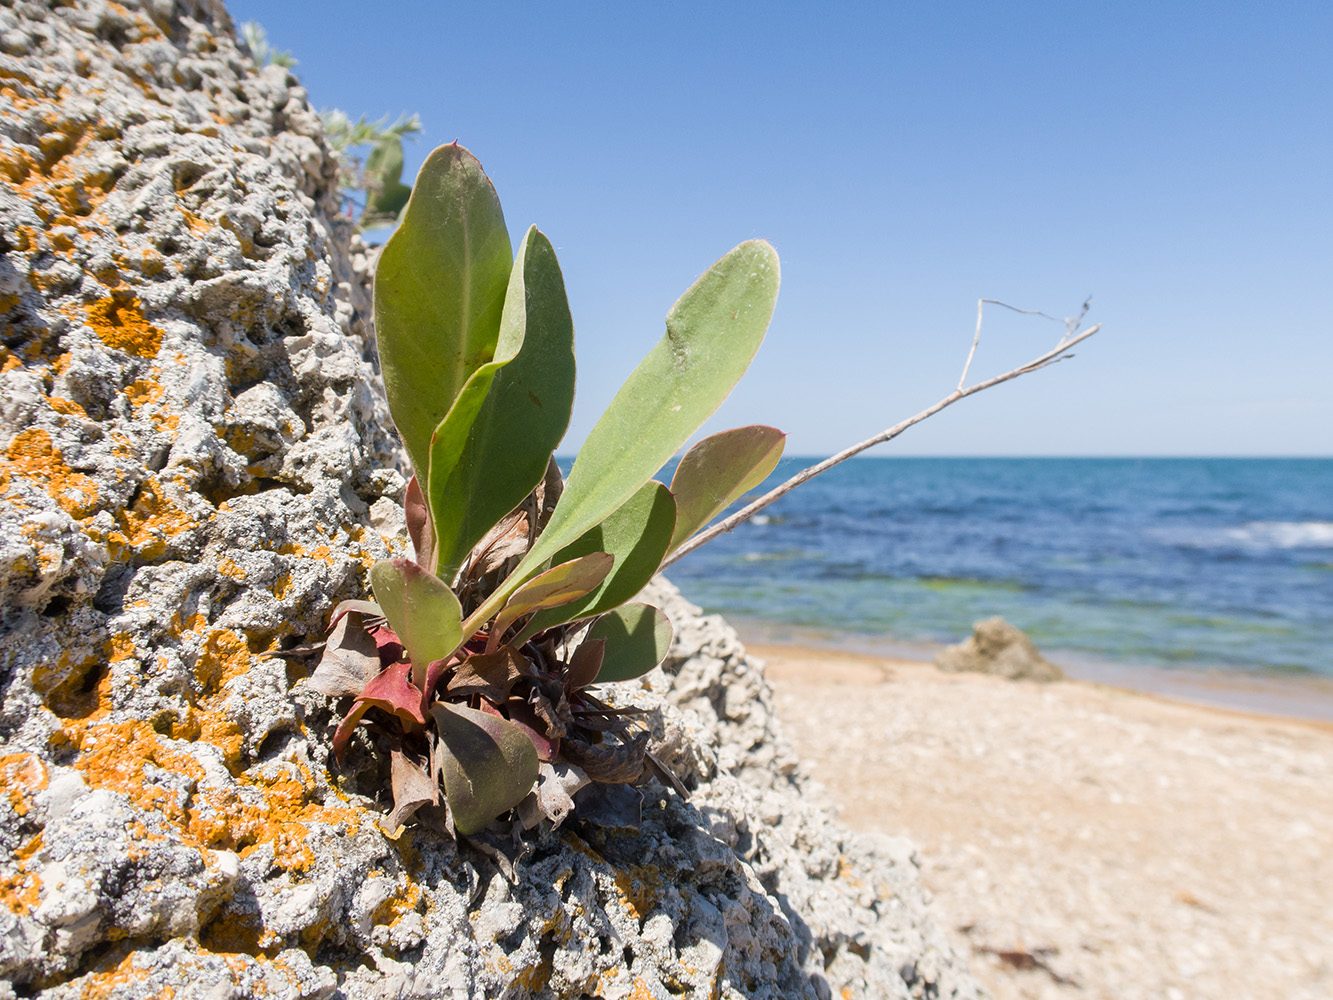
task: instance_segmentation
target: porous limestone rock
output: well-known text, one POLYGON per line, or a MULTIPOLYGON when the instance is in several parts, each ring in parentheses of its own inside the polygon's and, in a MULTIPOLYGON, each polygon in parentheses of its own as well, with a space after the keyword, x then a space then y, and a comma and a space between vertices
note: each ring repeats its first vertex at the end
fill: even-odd
POLYGON ((655 592, 678 623, 668 666, 613 695, 649 708, 661 753, 693 791, 689 801, 650 785, 635 826, 598 826, 576 817, 483 852, 419 828, 391 837, 378 827, 387 795, 362 736, 343 774, 329 760, 335 707, 303 685, 304 660, 267 655, 320 639, 333 603, 364 595, 367 566, 403 549, 403 466, 374 364, 366 252, 337 213, 336 166, 298 82, 282 67, 255 68, 217 0, 11 1, 0 7, 0 794, 0 997, 208 998, 606 997, 973 997, 978 988, 930 920, 910 844, 894 838, 854 836, 837 826, 778 731, 761 671, 721 620, 702 618, 664 583, 655 592))
POLYGON ((1029 637, 999 616, 975 622, 973 635, 962 642, 945 648, 937 654, 935 662, 940 669, 951 672, 969 671, 993 674, 1010 679, 1049 682, 1065 679, 1063 671, 1043 657, 1029 637))

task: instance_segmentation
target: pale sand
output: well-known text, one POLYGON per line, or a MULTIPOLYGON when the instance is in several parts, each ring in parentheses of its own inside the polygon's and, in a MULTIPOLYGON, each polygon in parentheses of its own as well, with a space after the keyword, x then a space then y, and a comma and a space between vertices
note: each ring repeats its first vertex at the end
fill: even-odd
POLYGON ((1328 1000, 1333 997, 1333 726, 1200 707, 1079 681, 1040 685, 973 674, 944 674, 931 665, 795 646, 748 646, 766 664, 783 727, 812 772, 828 789, 853 829, 907 835, 919 845, 925 881, 935 895, 937 915, 998 1000, 1013 998, 1328 1000))

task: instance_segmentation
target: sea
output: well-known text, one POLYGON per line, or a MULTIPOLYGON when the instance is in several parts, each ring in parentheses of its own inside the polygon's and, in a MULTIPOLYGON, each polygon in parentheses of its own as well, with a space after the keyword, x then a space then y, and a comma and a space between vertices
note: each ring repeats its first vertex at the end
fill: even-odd
MULTIPOLYGON (((796 642, 928 659, 941 645, 963 640, 976 620, 998 615, 1027 632, 1046 656, 1074 674, 1159 689, 1188 677, 1305 678, 1333 685, 1333 459, 907 458, 853 458, 798 488, 749 521, 672 565, 667 574, 693 602, 728 618, 750 641, 796 642)), ((787 457, 749 500, 815 461, 787 457)))

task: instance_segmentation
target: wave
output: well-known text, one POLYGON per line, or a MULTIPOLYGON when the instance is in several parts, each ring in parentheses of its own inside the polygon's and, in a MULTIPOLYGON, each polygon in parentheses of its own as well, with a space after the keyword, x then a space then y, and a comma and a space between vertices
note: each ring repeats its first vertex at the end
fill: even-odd
POLYGON ((1333 548, 1333 521, 1255 521, 1236 527, 1185 530, 1167 529, 1154 532, 1155 536, 1167 543, 1190 548, 1268 549, 1333 548))

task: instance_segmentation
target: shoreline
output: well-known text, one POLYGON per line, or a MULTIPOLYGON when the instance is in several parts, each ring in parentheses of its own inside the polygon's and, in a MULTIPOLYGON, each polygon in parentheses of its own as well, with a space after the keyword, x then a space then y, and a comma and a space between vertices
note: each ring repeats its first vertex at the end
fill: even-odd
MULTIPOLYGON (((1247 672, 1229 668, 1171 667, 1117 663, 1059 649, 1041 649, 1042 655, 1065 671, 1067 681, 1103 686, 1176 703, 1251 716, 1305 722, 1333 729, 1333 676, 1247 672)), ((911 643, 860 635, 840 641, 801 630, 745 618, 737 620, 728 618, 746 645, 763 659, 764 651, 791 650, 813 658, 828 656, 922 665, 934 668, 933 657, 945 644, 911 643)))

